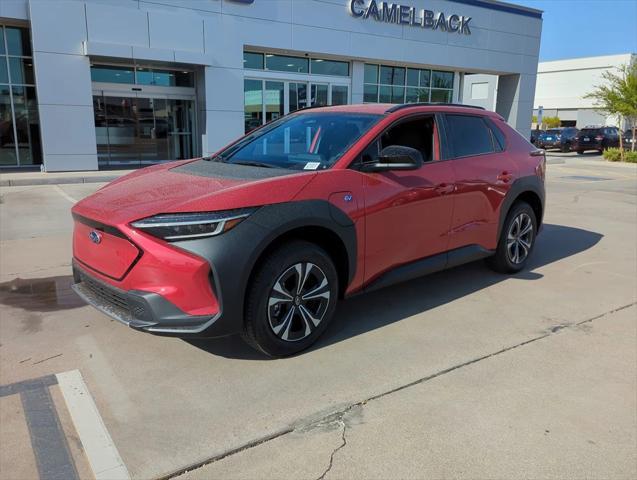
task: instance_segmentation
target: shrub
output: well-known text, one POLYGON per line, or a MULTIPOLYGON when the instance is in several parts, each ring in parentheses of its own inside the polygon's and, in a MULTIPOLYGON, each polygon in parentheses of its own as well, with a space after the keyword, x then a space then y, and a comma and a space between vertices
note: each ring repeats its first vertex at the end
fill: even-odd
POLYGON ((603 156, 607 161, 616 162, 621 160, 621 150, 618 148, 608 148, 603 152, 603 156))
POLYGON ((632 163, 637 163, 637 151, 625 151, 625 154, 624 161, 632 163))

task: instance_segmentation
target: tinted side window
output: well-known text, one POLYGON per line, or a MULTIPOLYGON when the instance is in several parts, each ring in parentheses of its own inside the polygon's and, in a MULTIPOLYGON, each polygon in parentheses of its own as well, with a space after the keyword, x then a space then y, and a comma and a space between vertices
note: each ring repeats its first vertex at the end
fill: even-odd
POLYGON ((446 116, 448 131, 448 137, 455 157, 462 157, 489 153, 494 151, 490 133, 484 121, 479 116, 459 115, 450 114, 446 116))
POLYGON ((494 121, 488 118, 484 118, 492 133, 493 133, 495 150, 498 151, 504 151, 506 147, 506 139, 503 133, 497 126, 494 121))

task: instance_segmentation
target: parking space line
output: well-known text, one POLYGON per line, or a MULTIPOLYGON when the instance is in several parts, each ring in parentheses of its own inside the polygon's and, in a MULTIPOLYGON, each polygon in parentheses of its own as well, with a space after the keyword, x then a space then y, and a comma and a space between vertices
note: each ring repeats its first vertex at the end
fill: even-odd
POLYGON ((65 199, 74 204, 77 203, 78 200, 77 200, 65 192, 60 186, 56 184, 54 187, 65 199))
POLYGON ((92 469, 96 480, 130 480, 130 475, 119 454, 93 400, 79 371, 75 370, 56 375, 62 393, 72 420, 92 469))
POLYGON ((68 444, 60 423, 51 395, 47 386, 40 387, 23 390, 20 395, 33 451, 36 461, 36 465, 40 479, 63 480, 75 480, 79 478, 71 456, 68 444))

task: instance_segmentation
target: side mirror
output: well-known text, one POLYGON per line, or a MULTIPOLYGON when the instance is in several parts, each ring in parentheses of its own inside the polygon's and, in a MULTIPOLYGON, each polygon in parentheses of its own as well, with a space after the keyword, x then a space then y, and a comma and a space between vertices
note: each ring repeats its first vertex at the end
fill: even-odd
POLYGON ((423 165, 424 161, 421 152, 411 147, 395 145, 386 147, 382 150, 376 162, 363 163, 361 167, 361 171, 366 172, 378 172, 404 170, 417 170, 423 165))

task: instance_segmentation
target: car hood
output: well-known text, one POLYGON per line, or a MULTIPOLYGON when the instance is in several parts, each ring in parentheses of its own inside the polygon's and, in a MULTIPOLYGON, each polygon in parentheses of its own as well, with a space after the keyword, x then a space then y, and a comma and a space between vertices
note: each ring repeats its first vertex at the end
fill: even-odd
POLYGON ((73 213, 110 225, 127 224, 135 220, 162 213, 211 211, 248 207, 291 201, 317 173, 227 164, 199 159, 152 166, 133 172, 110 183, 92 195, 78 202, 73 208, 73 213))

